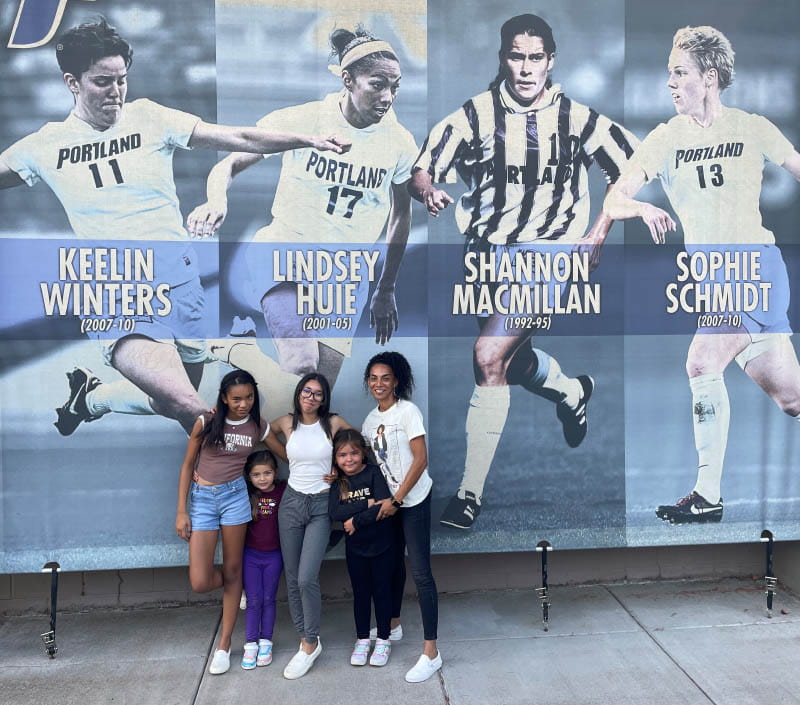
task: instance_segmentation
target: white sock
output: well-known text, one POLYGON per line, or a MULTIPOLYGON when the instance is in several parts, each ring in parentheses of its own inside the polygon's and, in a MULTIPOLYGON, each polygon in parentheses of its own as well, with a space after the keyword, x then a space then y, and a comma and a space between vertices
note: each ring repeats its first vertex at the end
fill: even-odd
POLYGON ((265 354, 256 342, 238 342, 230 348, 228 356, 229 364, 248 372, 255 378, 263 400, 262 411, 262 417, 269 421, 292 411, 293 405, 293 395, 300 376, 283 371, 275 360, 265 354))
POLYGON ((510 404, 510 390, 509 386, 483 387, 476 385, 471 399, 466 421, 466 433, 467 445, 464 475, 458 493, 463 497, 463 492, 470 491, 480 500, 491 464, 506 421, 510 404))
MULTIPOLYGON (((563 401, 571 408, 577 407, 582 393, 582 387, 578 379, 569 377, 563 373, 557 360, 553 357, 548 355, 548 363, 546 377, 539 387, 532 391, 538 395, 557 403, 563 401)), ((534 350, 541 359, 541 352, 535 349, 534 350)))
POLYGON ((721 493, 721 479, 729 426, 730 412, 728 395, 722 374, 704 374, 690 379, 690 386, 692 391, 693 419, 695 442, 698 454, 698 476, 694 491, 701 495, 710 503, 714 504, 719 501, 721 493))
POLYGON ((155 414, 151 406, 148 395, 127 379, 114 382, 100 384, 86 395, 86 405, 89 412, 94 416, 100 416, 110 412, 138 415, 151 415, 155 414))

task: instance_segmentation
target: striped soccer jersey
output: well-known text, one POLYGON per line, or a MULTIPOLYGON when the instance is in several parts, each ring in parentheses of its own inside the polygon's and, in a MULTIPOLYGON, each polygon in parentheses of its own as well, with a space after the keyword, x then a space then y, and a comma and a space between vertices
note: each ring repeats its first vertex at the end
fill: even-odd
POLYGON ((531 109, 516 103, 504 83, 472 98, 433 128, 414 167, 427 170, 435 183, 455 183, 457 173, 469 189, 459 200, 456 209, 456 221, 461 233, 497 244, 510 244, 549 240, 574 243, 585 235, 589 216, 588 167, 595 161, 601 168, 610 184, 618 180, 623 162, 633 153, 637 140, 631 133, 597 112, 565 97, 557 84, 546 91, 546 106, 531 109))

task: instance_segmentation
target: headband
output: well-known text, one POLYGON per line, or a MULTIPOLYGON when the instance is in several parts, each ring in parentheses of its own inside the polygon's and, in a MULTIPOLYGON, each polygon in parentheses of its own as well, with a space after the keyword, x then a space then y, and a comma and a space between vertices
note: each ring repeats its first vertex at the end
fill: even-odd
POLYGON ((340 61, 340 65, 329 65, 328 68, 334 75, 341 76, 342 71, 359 60, 371 54, 381 52, 389 52, 396 56, 396 53, 388 42, 381 40, 374 39, 363 42, 351 48, 345 53, 340 61))

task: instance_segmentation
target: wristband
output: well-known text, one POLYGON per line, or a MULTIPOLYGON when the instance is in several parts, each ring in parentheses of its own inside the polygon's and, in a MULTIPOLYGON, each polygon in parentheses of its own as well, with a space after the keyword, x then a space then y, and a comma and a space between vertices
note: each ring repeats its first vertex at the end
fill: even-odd
POLYGON ((391 502, 392 506, 396 508, 400 508, 404 505, 402 500, 398 500, 393 496, 392 495, 391 502))

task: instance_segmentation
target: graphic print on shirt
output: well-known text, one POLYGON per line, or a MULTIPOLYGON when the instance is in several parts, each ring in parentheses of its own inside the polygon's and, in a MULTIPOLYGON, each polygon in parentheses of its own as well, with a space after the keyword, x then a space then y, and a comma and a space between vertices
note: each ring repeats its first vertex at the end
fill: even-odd
POLYGON ((278 504, 276 500, 272 497, 260 497, 258 500, 258 514, 263 517, 272 515, 276 513, 278 504))
POLYGON ((238 448, 252 448, 253 444, 253 440, 252 436, 246 434, 230 433, 225 432, 224 437, 225 442, 224 449, 225 452, 237 452, 238 448))
POLYGON ((380 424, 371 440, 371 445, 376 455, 381 470, 393 495, 400 486, 401 482, 398 478, 401 464, 396 427, 380 424))
POLYGON ((347 504, 372 499, 372 492, 369 486, 350 490, 346 494, 344 498, 340 498, 340 502, 347 504))

